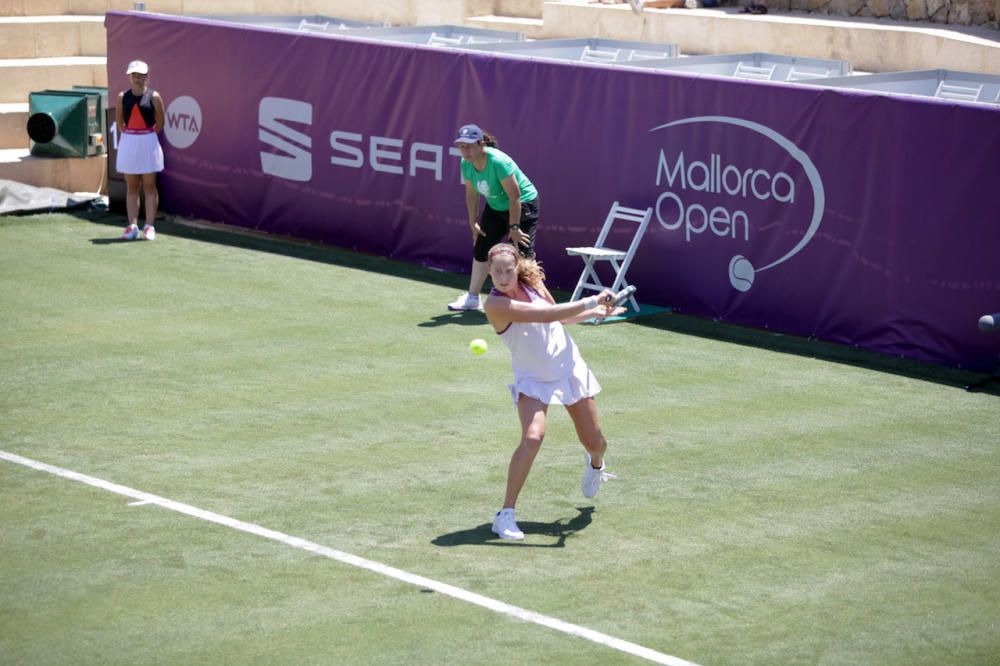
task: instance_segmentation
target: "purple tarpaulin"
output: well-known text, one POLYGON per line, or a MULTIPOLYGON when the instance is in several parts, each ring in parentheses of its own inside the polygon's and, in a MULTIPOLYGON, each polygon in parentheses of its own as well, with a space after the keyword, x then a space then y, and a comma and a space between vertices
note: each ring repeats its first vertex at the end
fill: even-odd
POLYGON ((541 214, 537 250, 554 287, 571 290, 583 266, 564 247, 593 244, 612 202, 656 211, 628 274, 644 303, 670 306, 690 314, 863 347, 888 354, 985 371, 997 367, 1000 335, 980 333, 978 317, 1000 309, 1000 108, 883 96, 870 93, 700 77, 676 73, 614 68, 313 35, 164 16, 108 13, 108 74, 112 96, 128 85, 124 72, 128 60, 139 58, 150 63, 150 85, 161 93, 168 110, 163 142, 168 167, 159 179, 165 209, 175 213, 340 245, 448 270, 468 271, 471 252, 457 153, 451 143, 458 126, 472 121, 494 133, 539 189, 541 214))

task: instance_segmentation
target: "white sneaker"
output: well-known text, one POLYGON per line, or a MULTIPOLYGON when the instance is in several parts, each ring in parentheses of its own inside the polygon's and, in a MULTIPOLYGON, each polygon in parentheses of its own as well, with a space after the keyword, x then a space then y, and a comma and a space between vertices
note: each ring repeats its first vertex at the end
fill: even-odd
POLYGON ((511 540, 522 540, 525 536, 516 523, 514 509, 510 508, 506 508, 496 513, 491 530, 501 538, 511 540))
POLYGON ((629 0, 633 12, 637 14, 641 14, 643 10, 643 0, 629 0))
POLYGON ((482 309, 481 301, 479 296, 465 292, 453 302, 448 305, 447 308, 452 311, 475 310, 481 311, 482 309))
POLYGON ((134 240, 139 238, 139 230, 136 224, 129 224, 123 231, 120 237, 121 240, 134 240))
POLYGON ((616 478, 614 474, 606 472, 606 461, 599 470, 592 467, 590 453, 585 451, 585 469, 582 480, 582 492, 585 497, 589 499, 595 497, 602 483, 612 478, 616 478))
POLYGON ((143 227, 142 231, 142 235, 145 239, 150 241, 155 240, 156 234, 155 227, 147 224, 143 227))

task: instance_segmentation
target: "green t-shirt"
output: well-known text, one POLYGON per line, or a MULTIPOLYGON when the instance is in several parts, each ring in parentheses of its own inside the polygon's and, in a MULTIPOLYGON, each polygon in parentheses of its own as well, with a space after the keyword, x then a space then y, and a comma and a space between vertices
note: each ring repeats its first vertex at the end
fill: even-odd
POLYGON ((538 196, 536 188, 512 159, 508 155, 496 148, 486 147, 487 159, 486 165, 482 171, 477 171, 473 164, 463 159, 461 163, 461 173, 464 181, 472 183, 474 187, 486 200, 488 205, 495 210, 502 211, 508 210, 510 206, 509 198, 501 185, 501 181, 513 174, 520 189, 522 202, 532 201, 538 196))

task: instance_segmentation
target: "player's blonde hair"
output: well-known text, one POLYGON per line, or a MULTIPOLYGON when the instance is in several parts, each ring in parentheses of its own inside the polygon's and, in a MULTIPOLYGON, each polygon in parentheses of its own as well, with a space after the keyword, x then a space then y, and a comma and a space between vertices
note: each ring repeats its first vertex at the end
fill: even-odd
POLYGON ((539 262, 532 258, 525 258, 518 252, 514 245, 507 243, 500 243, 495 245, 489 250, 487 264, 491 266, 493 258, 499 254, 508 254, 514 257, 519 281, 540 294, 544 286, 545 274, 539 262))

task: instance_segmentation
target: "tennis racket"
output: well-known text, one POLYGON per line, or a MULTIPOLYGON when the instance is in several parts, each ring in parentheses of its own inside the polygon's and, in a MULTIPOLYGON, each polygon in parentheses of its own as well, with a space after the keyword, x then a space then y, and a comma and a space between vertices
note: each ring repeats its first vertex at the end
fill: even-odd
POLYGON ((605 297, 605 304, 614 307, 618 307, 623 305, 636 291, 636 287, 633 284, 623 289, 613 296, 605 297))

